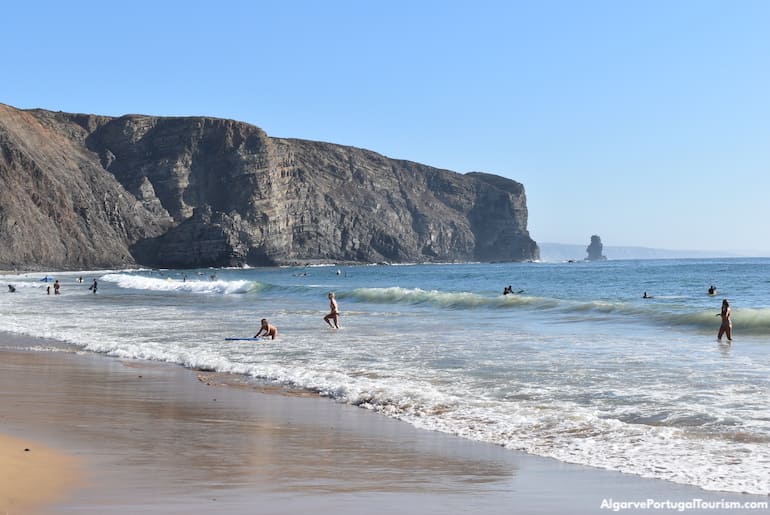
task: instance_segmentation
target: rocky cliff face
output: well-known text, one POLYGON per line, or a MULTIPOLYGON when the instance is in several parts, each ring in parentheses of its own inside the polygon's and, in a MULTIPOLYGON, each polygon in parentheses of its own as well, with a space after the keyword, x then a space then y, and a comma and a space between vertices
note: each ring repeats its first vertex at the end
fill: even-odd
POLYGON ((514 261, 538 258, 538 247, 528 235, 526 199, 522 184, 484 173, 460 174, 406 161, 393 160, 367 150, 325 143, 269 137, 257 127, 236 121, 207 118, 165 118, 133 115, 114 118, 33 110, 23 111, 0 104, 0 267, 86 268, 140 265, 172 267, 291 264, 318 261, 331 262, 514 261))

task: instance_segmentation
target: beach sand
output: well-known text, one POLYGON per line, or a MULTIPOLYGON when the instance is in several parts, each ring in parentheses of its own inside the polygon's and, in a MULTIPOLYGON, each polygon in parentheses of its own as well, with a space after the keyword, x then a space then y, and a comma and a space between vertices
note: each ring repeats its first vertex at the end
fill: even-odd
MULTIPOLYGON (((53 448, 61 454, 49 459, 56 477, 67 479, 59 485, 41 489, 34 499, 46 505, 45 513, 90 514, 121 513, 387 514, 524 513, 534 514, 603 513, 602 503, 632 501, 767 501, 766 497, 705 491, 692 487, 558 462, 444 434, 422 430, 368 411, 318 397, 259 392, 250 387, 223 386, 219 375, 185 369, 175 365, 130 361, 88 354, 7 350, 0 344, 0 432, 10 438, 23 438, 35 457, 53 448)), ((41 466, 20 463, 21 457, 6 461, 3 449, 1 476, 16 475, 23 481, 44 481, 41 466)), ((760 513, 768 510, 692 510, 686 513, 760 513)), ((7 506, 15 488, 0 490, 0 509, 7 506)), ((17 452, 20 443, 2 438, 4 443, 17 452)), ((677 513, 676 509, 660 509, 655 513, 677 513)))
POLYGON ((0 513, 34 513, 39 509, 64 497, 81 483, 78 462, 75 458, 30 441, 0 435, 0 488, 0 513))

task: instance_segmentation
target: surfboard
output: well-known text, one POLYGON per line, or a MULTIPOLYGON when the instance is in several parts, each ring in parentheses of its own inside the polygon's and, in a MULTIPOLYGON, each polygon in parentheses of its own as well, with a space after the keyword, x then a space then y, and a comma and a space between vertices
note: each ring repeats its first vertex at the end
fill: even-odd
POLYGON ((260 341, 263 339, 259 337, 253 338, 255 337, 227 337, 223 339, 226 341, 260 341))

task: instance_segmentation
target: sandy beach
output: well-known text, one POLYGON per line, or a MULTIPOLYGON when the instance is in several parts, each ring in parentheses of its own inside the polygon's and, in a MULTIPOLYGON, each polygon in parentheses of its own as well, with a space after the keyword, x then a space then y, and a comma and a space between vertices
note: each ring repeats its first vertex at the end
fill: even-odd
MULTIPOLYGON (((767 502, 766 497, 704 491, 693 487, 558 462, 439 433, 424 431, 368 411, 313 396, 301 396, 223 385, 219 376, 171 365, 133 361, 69 352, 34 352, 18 350, 19 337, 4 336, 0 354, 0 428, 1 478, 15 477, 15 485, 35 485, 32 492, 25 486, 0 488, 0 509, 8 513, 32 513, 36 505, 45 513, 90 514, 113 513, 344 513, 452 514, 457 513, 602 513, 630 502, 767 502)), ((718 509, 693 506, 686 513, 760 513, 768 509, 718 509)), ((674 504, 658 506, 657 512, 681 512, 674 504)), ((651 511, 632 507, 621 512, 651 511)))
POLYGON ((0 513, 31 513, 63 497, 80 484, 81 471, 75 458, 30 441, 0 435, 0 490, 0 513))

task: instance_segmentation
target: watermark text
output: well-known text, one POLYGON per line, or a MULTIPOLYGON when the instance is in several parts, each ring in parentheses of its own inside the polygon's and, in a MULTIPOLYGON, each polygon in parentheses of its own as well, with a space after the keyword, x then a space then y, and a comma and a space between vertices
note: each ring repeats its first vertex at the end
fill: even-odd
POLYGON ((604 498, 599 509, 617 512, 632 510, 674 510, 680 512, 685 512, 691 510, 767 510, 770 505, 768 501, 740 501, 718 500, 707 500, 695 498, 688 500, 661 500, 651 499, 625 501, 604 498))

